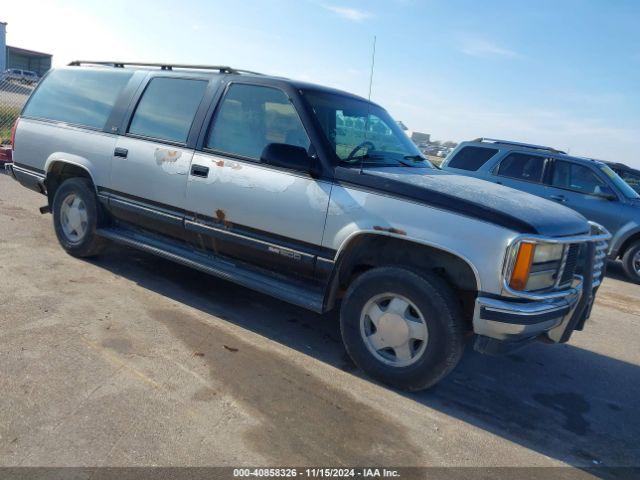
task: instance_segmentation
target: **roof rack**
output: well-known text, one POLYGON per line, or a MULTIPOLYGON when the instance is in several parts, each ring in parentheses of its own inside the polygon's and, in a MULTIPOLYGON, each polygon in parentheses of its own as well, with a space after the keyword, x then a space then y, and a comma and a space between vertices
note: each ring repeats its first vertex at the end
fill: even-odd
POLYGON ((531 149, 544 150, 550 151, 556 153, 566 154, 566 152, 550 147, 538 145, 519 142, 503 140, 483 137, 472 140, 475 142, 488 142, 492 143, 510 145, 529 148, 531 149))
POLYGON ((264 75, 260 73, 247 70, 235 69, 228 66, 194 65, 182 64, 151 63, 141 62, 102 61, 96 61, 76 60, 69 63, 69 66, 94 65, 109 66, 116 68, 123 68, 128 66, 137 67, 157 67, 163 70, 171 71, 175 68, 181 69, 202 70, 216 70, 221 73, 234 74, 239 74, 264 75))

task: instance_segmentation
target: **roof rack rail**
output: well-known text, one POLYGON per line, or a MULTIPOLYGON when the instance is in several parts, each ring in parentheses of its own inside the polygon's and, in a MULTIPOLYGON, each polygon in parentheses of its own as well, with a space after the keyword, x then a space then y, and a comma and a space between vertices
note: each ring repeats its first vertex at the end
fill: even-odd
POLYGON ((98 61, 76 60, 69 63, 69 66, 94 65, 109 66, 116 68, 123 68, 127 66, 140 67, 157 67, 163 70, 171 71, 175 68, 183 69, 202 70, 216 70, 221 73, 234 74, 238 74, 242 73, 254 75, 264 75, 257 72, 247 70, 235 69, 229 66, 209 65, 170 64, 166 63, 127 62, 117 61, 98 61))
POLYGON ((566 154, 566 152, 550 147, 538 145, 519 142, 482 137, 472 140, 475 142, 488 142, 492 143, 510 145, 540 150, 545 150, 550 151, 556 153, 566 154))

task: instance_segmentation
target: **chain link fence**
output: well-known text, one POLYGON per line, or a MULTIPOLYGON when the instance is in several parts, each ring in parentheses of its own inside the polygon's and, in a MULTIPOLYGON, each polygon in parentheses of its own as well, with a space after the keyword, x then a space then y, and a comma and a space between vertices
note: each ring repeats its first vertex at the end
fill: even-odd
POLYGON ((6 78, 0 77, 0 145, 5 145, 10 143, 11 135, 11 129, 23 106, 36 85, 35 83, 26 83, 18 79, 6 78))

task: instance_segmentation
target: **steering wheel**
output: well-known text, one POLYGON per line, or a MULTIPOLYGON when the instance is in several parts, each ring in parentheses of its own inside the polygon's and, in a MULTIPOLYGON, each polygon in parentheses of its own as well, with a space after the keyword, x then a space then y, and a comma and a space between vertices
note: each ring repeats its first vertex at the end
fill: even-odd
POLYGON ((368 152, 370 150, 375 150, 376 148, 374 144, 372 142, 368 141, 364 141, 358 145, 353 149, 345 160, 346 162, 353 161, 353 160, 357 152, 366 147, 367 147, 368 152))

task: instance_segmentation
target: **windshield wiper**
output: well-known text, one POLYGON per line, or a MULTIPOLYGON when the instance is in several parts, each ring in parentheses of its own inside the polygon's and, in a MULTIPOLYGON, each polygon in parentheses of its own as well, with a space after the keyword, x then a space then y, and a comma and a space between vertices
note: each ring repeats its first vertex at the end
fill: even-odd
POLYGON ((406 155, 402 158, 409 160, 417 161, 424 162, 428 160, 421 155, 417 154, 415 155, 406 155))

